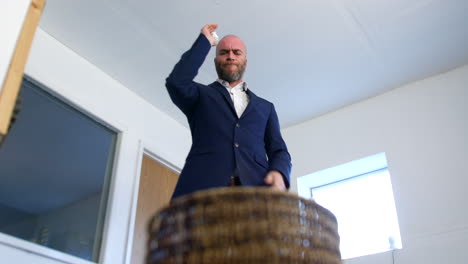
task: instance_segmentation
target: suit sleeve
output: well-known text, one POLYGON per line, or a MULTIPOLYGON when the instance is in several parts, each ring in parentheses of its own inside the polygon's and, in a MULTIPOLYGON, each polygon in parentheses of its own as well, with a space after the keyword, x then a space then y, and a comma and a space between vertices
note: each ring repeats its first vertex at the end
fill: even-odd
POLYGON ((171 73, 166 79, 166 87, 172 101, 184 114, 188 115, 197 101, 199 93, 199 87, 193 80, 197 75, 199 69, 203 63, 211 47, 211 46, 207 38, 202 34, 200 34, 190 49, 184 53, 178 63, 174 67, 171 73))
POLYGON ((280 130, 279 121, 273 104, 271 104, 271 109, 265 133, 265 145, 269 163, 269 170, 276 170, 280 172, 283 176, 284 182, 288 190, 290 186, 290 174, 292 165, 291 162, 291 158, 286 145, 282 137, 280 130))

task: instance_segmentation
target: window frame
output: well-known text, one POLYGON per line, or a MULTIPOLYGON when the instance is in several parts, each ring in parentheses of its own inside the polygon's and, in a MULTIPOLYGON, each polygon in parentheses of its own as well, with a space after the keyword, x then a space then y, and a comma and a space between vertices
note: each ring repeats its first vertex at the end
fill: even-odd
POLYGON ((393 185, 391 183, 391 176, 385 151, 377 154, 372 155, 356 160, 315 172, 298 178, 297 180, 298 192, 299 196, 308 199, 313 199, 312 189, 316 188, 320 188, 339 183, 356 180, 377 176, 376 174, 380 172, 386 172, 389 178, 391 186, 390 186, 392 194, 400 239, 400 247, 396 247, 392 249, 371 253, 365 253, 365 255, 349 257, 345 259, 350 259, 358 257, 363 257, 395 250, 403 248, 402 247, 400 224, 398 217, 398 212, 393 189, 393 185))
POLYGON ((117 121, 103 115, 96 110, 85 110, 90 108, 82 105, 69 96, 65 96, 41 83, 28 75, 24 73, 23 80, 27 81, 59 100, 65 104, 98 123, 115 132, 116 136, 113 161, 110 170, 106 207, 104 214, 104 218, 101 230, 96 230, 96 232, 102 232, 101 240, 96 242, 100 244, 95 244, 94 248, 99 247, 100 249, 97 263, 76 256, 28 241, 6 234, 0 232, 0 245, 6 246, 12 249, 18 249, 24 252, 31 253, 49 259, 71 264, 89 264, 104 263, 105 257, 109 252, 113 251, 112 247, 115 247, 115 242, 110 239, 111 233, 110 229, 118 230, 112 226, 114 225, 111 215, 117 205, 115 195, 117 177, 122 178, 121 173, 117 173, 119 167, 123 166, 122 157, 129 152, 122 151, 122 143, 127 137, 128 128, 117 121))

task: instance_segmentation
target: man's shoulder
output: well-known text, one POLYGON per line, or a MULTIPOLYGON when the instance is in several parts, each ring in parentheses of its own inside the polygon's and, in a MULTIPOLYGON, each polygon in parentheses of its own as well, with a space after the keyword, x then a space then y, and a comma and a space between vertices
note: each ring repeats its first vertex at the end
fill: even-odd
POLYGON ((258 96, 259 100, 260 100, 264 103, 268 104, 269 105, 273 105, 273 103, 266 99, 258 96))
POLYGON ((255 96, 257 98, 255 99, 259 101, 258 102, 272 106, 273 106, 273 103, 266 99, 258 95, 251 90, 249 90, 251 94, 251 96, 255 96))

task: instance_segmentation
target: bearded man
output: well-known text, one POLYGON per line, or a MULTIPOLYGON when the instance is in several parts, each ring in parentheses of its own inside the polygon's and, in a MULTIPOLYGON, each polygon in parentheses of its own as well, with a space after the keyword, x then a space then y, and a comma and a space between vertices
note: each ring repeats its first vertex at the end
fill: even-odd
POLYGON ((218 42, 212 33, 216 30, 218 24, 208 24, 203 27, 200 34, 190 49, 184 53, 166 80, 166 86, 172 101, 186 116, 190 127, 192 138, 192 145, 174 192, 172 199, 196 191, 215 187, 236 186, 269 186, 277 190, 285 190, 289 188, 289 180, 291 168, 291 159, 284 141, 281 136, 278 118, 273 104, 255 95, 243 80, 243 75, 247 65, 247 50, 245 45, 239 37, 232 35, 228 35, 218 42), (216 46, 216 55, 214 61, 219 79, 207 86, 193 81, 212 46, 216 46))

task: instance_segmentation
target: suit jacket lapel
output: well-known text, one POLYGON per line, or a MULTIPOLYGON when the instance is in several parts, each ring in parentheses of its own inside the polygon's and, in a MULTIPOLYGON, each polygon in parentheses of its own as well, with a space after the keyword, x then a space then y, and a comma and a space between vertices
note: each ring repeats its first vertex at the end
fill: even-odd
POLYGON ((229 93, 225 87, 218 82, 216 81, 209 85, 214 88, 223 95, 224 98, 230 107, 236 117, 237 117, 237 113, 236 113, 234 105, 229 93))
POLYGON ((246 108, 241 117, 241 118, 245 116, 251 111, 255 108, 256 105, 259 101, 257 96, 249 89, 247 89, 247 93, 249 97, 249 102, 246 108))
MULTIPOLYGON (((209 85, 214 88, 223 95, 224 98, 230 107, 234 115, 237 117, 237 114, 232 100, 226 88, 218 82, 216 81, 209 85)), ((247 93, 249 97, 249 102, 245 110, 240 118, 241 118, 246 115, 255 108, 256 105, 259 101, 257 96, 249 89, 248 88, 247 93)))

